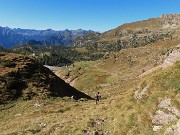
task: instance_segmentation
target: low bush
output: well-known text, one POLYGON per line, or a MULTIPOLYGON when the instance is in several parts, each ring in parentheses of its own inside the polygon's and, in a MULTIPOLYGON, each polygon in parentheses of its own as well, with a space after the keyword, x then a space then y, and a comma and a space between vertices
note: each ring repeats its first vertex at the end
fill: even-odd
POLYGON ((4 60, 0 59, 0 65, 1 65, 5 67, 15 67, 16 65, 16 63, 6 60, 4 60))

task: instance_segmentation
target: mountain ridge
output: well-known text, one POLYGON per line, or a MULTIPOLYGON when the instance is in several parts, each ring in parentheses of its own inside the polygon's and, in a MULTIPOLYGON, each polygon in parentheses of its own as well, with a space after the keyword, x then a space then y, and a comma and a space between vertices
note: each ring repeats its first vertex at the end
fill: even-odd
POLYGON ((31 40, 41 41, 43 44, 47 45, 58 45, 56 44, 66 45, 66 46, 70 44, 74 39, 87 33, 93 32, 95 31, 89 30, 84 30, 80 29, 74 30, 68 30, 68 29, 56 31, 56 30, 49 29, 43 30, 28 29, 14 28, 4 27, 0 26, 0 45, 2 45, 4 47, 8 48, 15 45, 19 44, 23 44, 31 40))
POLYGON ((143 46, 162 40, 165 40, 173 38, 178 38, 175 33, 178 33, 180 30, 180 14, 164 14, 159 17, 155 18, 151 18, 147 20, 139 21, 130 23, 126 23, 113 29, 100 34, 101 35, 95 35, 97 36, 93 38, 96 40, 92 40, 88 42, 87 43, 86 39, 91 39, 92 35, 90 34, 84 35, 81 37, 76 39, 72 44, 78 46, 89 46, 87 45, 93 46, 97 46, 98 49, 106 51, 110 50, 114 50, 118 51, 122 49, 123 48, 127 48, 143 46))

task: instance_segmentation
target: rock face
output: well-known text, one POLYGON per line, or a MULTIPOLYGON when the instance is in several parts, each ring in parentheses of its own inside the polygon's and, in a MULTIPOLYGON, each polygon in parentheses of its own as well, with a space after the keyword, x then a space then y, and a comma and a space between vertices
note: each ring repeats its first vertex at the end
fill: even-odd
POLYGON ((62 97, 67 96, 71 97, 73 95, 77 97, 78 99, 81 98, 86 98, 90 99, 91 97, 77 90, 66 83, 61 79, 57 77, 54 73, 47 68, 40 64, 34 60, 28 57, 16 55, 14 54, 7 54, 1 53, 0 64, 0 71, 1 69, 0 78, 0 103, 4 103, 8 101, 14 100, 21 97, 26 100, 34 98, 47 98, 52 96, 55 97, 62 97))

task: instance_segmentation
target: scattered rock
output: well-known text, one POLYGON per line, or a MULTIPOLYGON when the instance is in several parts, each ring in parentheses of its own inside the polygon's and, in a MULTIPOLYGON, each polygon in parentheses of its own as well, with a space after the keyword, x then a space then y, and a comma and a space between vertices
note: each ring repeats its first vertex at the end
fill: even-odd
POLYGON ((14 115, 16 116, 15 117, 23 115, 19 113, 18 113, 14 115))
POLYGON ((41 123, 40 122, 39 127, 43 128, 46 127, 47 123, 43 122, 45 123, 41 123))
POLYGON ((148 91, 149 86, 148 85, 144 87, 142 91, 140 91, 140 89, 135 92, 134 98, 137 99, 141 99, 144 94, 148 91))
POLYGON ((41 107, 46 105, 43 103, 35 103, 34 106, 37 107, 41 107))
POLYGON ((153 129, 154 132, 156 132, 164 126, 154 126, 153 129))

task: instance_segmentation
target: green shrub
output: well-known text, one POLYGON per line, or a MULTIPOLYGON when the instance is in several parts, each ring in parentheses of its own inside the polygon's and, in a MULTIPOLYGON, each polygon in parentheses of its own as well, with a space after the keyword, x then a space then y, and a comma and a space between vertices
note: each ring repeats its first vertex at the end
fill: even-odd
POLYGON ((37 93, 35 93, 29 88, 28 88, 24 90, 23 93, 23 100, 29 100, 33 98, 36 94, 37 93))
POLYGON ((5 53, 0 53, 0 56, 5 56, 5 53))
POLYGON ((175 91, 180 92, 180 84, 177 84, 175 85, 174 86, 175 91))
POLYGON ((0 65, 4 66, 5 67, 15 67, 16 65, 16 63, 9 61, 0 59, 0 65))

